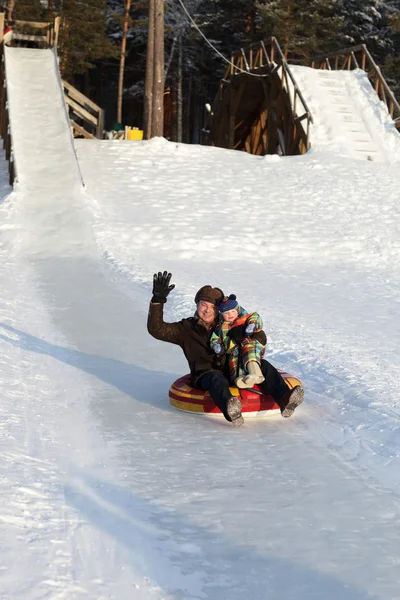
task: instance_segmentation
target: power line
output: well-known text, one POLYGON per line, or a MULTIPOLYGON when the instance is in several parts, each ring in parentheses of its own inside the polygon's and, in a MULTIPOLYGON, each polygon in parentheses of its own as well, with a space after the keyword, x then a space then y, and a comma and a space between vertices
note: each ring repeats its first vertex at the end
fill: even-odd
POLYGON ((237 70, 251 76, 258 77, 265 77, 265 75, 256 74, 246 70, 242 69, 234 64, 221 53, 212 43, 201 30, 198 26, 194 20, 186 7, 183 2, 183 0, 178 0, 178 1, 192 24, 199 33, 210 47, 214 50, 214 52, 228 64, 232 66, 237 70))

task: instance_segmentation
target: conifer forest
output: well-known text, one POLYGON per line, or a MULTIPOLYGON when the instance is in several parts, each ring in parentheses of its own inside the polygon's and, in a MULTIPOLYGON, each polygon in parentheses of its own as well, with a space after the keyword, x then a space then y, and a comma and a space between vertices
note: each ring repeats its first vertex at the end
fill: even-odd
MULTIPOLYGON (((164 69, 164 134, 169 140, 198 143, 205 103, 212 101, 227 65, 221 56, 229 58, 231 53, 255 42, 275 36, 288 59, 298 60, 364 43, 379 66, 395 95, 400 97, 400 0, 165 0, 164 32, 165 40, 164 69)), ((64 78, 105 109, 106 128, 111 129, 118 120, 118 80, 120 69, 121 45, 125 28, 124 67, 121 122, 125 125, 143 127, 143 116, 149 5, 149 0, 2 0, 0 7, 11 20, 49 21, 60 15, 62 19, 59 43, 60 67, 64 78)))

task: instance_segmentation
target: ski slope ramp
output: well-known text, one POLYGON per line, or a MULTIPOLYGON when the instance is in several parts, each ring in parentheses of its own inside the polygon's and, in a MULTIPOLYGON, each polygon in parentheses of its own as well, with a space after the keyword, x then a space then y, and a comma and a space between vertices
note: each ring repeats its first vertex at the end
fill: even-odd
POLYGON ((290 65, 294 75, 314 118, 314 124, 311 131, 311 143, 313 149, 319 150, 329 147, 329 151, 345 157, 382 162, 396 162, 400 160, 400 136, 384 104, 377 95, 368 78, 367 73, 360 69, 349 71, 334 71, 313 69, 308 67, 290 65))
POLYGON ((56 183, 58 187, 71 190, 82 186, 82 180, 75 153, 68 114, 66 109, 56 54, 53 49, 30 49, 5 47, 5 61, 10 123, 17 179, 18 183, 31 189, 56 183))

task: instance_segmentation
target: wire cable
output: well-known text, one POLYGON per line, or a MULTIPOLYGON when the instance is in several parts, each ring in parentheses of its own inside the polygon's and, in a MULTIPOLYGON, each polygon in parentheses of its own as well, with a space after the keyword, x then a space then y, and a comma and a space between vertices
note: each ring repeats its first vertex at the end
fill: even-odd
POLYGON ((237 70, 251 76, 258 77, 265 77, 265 75, 257 74, 247 70, 242 69, 233 63, 222 54, 212 43, 201 30, 196 23, 189 12, 182 0, 178 0, 182 8, 192 24, 209 46, 213 49, 216 54, 228 64, 232 66, 237 70))

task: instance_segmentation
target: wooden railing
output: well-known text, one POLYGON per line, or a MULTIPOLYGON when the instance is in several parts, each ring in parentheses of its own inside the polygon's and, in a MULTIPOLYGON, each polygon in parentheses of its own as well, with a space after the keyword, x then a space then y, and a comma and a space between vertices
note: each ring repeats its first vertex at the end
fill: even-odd
POLYGON ((249 73, 270 75, 281 68, 281 77, 282 85, 286 90, 289 96, 295 123, 299 123, 306 119, 306 148, 310 148, 310 126, 313 121, 312 115, 302 94, 276 38, 272 37, 269 41, 262 41, 245 49, 241 49, 231 55, 231 63, 228 67, 225 74, 225 79, 228 80, 233 76, 242 73, 249 73))
POLYGON ((61 17, 56 17, 54 22, 37 22, 17 20, 13 22, 12 29, 12 37, 9 43, 10 46, 18 45, 22 42, 32 42, 40 46, 49 48, 53 47, 57 47, 61 21, 61 17))
POLYGON ((383 76, 379 67, 375 62, 364 44, 323 55, 316 56, 310 59, 309 63, 311 67, 319 69, 336 70, 344 70, 361 69, 366 72, 376 92, 382 101, 386 104, 389 114, 393 120, 397 128, 400 129, 400 105, 383 76))
POLYGON ((71 124, 75 136, 82 136, 89 139, 97 138, 102 140, 104 129, 104 110, 102 109, 74 87, 66 81, 62 80, 62 84, 64 89, 64 93, 65 101, 68 107, 71 124))

